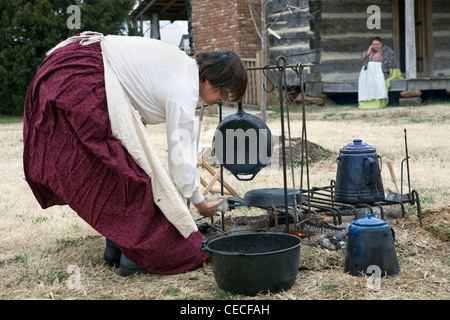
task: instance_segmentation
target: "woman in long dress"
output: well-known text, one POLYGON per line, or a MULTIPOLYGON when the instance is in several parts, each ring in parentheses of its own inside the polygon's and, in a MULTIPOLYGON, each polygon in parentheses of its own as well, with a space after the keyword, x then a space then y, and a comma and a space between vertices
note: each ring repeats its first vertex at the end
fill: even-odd
POLYGON ((363 66, 360 72, 358 84, 358 107, 362 109, 377 109, 386 107, 388 103, 388 92, 390 88, 390 80, 395 79, 402 79, 402 76, 399 64, 392 49, 383 43, 382 39, 379 37, 375 37, 368 49, 362 54, 361 61, 363 62, 363 66))
MULTIPOLYGON (((68 39, 54 48, 42 63, 30 85, 26 98, 24 116, 24 144, 23 161, 26 180, 40 205, 43 209, 56 205, 68 205, 83 219, 108 240, 105 255, 109 264, 130 262, 120 274, 128 275, 138 271, 166 274, 181 273, 201 265, 208 257, 200 248, 203 237, 197 229, 182 234, 167 217, 170 206, 162 202, 160 195, 165 195, 167 199, 190 199, 201 215, 210 217, 217 213, 217 207, 221 201, 207 202, 201 193, 196 159, 195 112, 199 97, 210 106, 220 100, 238 100, 244 95, 247 84, 246 70, 238 56, 230 51, 200 53, 193 59, 177 48, 161 41, 142 37, 110 36, 87 32, 68 39), (134 157, 112 132, 112 119, 132 114, 134 109, 144 124, 166 123, 169 154, 169 172, 177 195, 163 186, 156 197, 151 177, 138 163, 140 157, 134 157), (104 85, 113 78, 118 80, 118 87, 132 107, 119 105, 118 113, 112 117, 110 108, 118 93, 104 85), (107 74, 105 62, 112 71, 107 74)), ((129 127, 122 126, 118 131, 126 141, 129 127)), ((178 208, 175 200, 173 210, 190 211, 186 208, 178 208)), ((153 179, 163 174, 153 171, 153 179)))

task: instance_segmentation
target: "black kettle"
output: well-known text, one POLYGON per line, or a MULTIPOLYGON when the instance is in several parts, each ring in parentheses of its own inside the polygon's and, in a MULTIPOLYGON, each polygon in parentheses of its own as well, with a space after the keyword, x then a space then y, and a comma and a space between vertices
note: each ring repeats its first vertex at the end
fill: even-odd
POLYGON ((360 139, 357 139, 340 150, 340 154, 337 159, 338 165, 335 184, 335 201, 339 202, 352 204, 359 203, 371 203, 384 200, 385 198, 381 175, 381 158, 376 154, 376 149, 365 143, 360 139))

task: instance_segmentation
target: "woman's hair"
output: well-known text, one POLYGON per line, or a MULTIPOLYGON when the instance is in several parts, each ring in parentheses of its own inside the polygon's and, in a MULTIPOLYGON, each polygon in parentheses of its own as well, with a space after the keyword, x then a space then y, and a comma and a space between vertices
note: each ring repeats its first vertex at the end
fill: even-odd
POLYGON ((377 36, 373 38, 372 41, 373 43, 373 41, 377 41, 381 43, 383 43, 382 39, 379 37, 377 36))
POLYGON ((245 67, 238 55, 232 51, 228 50, 219 51, 204 53, 199 53, 194 56, 199 66, 199 77, 201 82, 208 80, 212 87, 228 93, 230 101, 237 101, 241 100, 245 93, 247 86, 247 72, 245 67))

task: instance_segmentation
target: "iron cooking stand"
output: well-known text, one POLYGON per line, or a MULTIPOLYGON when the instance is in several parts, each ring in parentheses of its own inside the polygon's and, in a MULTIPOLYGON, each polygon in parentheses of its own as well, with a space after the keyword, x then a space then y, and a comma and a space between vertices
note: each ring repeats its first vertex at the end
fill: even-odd
MULTIPOLYGON (((319 213, 330 212, 333 218, 333 225, 342 225, 342 216, 354 215, 358 219, 358 210, 366 208, 374 216, 374 208, 378 208, 380 212, 380 218, 385 219, 384 206, 400 205, 402 217, 406 214, 405 204, 416 205, 420 224, 422 226, 420 199, 416 190, 411 190, 409 175, 408 151, 406 144, 406 128, 405 135, 406 158, 402 162, 402 175, 403 173, 403 162, 406 161, 409 193, 407 199, 393 200, 386 199, 372 203, 360 203, 354 204, 342 203, 334 201, 335 189, 335 181, 331 180, 330 186, 310 188, 307 138, 306 125, 305 98, 303 78, 303 68, 313 66, 313 64, 286 64, 285 57, 279 57, 275 64, 262 67, 248 67, 247 71, 256 70, 262 71, 263 76, 267 78, 271 86, 269 90, 262 88, 269 93, 275 89, 275 85, 266 73, 267 70, 272 70, 278 73, 278 82, 280 105, 282 161, 284 198, 284 207, 261 208, 274 213, 276 227, 278 231, 278 220, 277 213, 284 214, 286 233, 289 233, 289 218, 292 217, 296 230, 302 224, 308 221, 317 220, 319 213), (289 141, 291 144, 289 110, 287 96, 286 73, 287 69, 291 69, 298 75, 302 99, 302 120, 301 155, 302 159, 300 169, 300 189, 295 188, 292 153, 290 147, 290 156, 294 203, 293 207, 288 205, 287 168, 285 137, 285 112, 286 112, 289 141), (300 202, 296 202, 296 190, 300 190, 300 202), (304 176, 306 176, 306 189, 303 188, 304 176)), ((220 163, 221 187, 221 195, 224 196, 223 173, 223 165, 220 163)), ((221 100, 218 104, 219 108, 219 121, 223 121, 222 106, 221 100)), ((224 222, 224 212, 222 212, 222 231, 225 231, 224 222)))
MULTIPOLYGON (((307 150, 306 124, 304 100, 303 75, 302 73, 304 68, 313 66, 313 64, 286 64, 286 59, 283 57, 279 57, 276 62, 276 65, 269 65, 262 67, 250 67, 246 69, 249 71, 253 70, 262 71, 263 74, 271 84, 271 89, 268 90, 264 87, 265 92, 272 92, 276 87, 266 73, 267 70, 273 70, 278 72, 278 82, 280 102, 281 134, 282 161, 283 175, 284 203, 284 208, 276 207, 270 208, 275 214, 280 213, 284 214, 285 220, 286 232, 289 233, 289 217, 292 216, 297 229, 299 223, 302 223, 309 219, 303 219, 302 209, 301 208, 303 201, 303 193, 300 191, 300 203, 297 204, 296 197, 293 168, 292 161, 292 152, 291 155, 291 164, 293 188, 294 205, 291 209, 288 204, 287 169, 286 161, 285 140, 285 121, 284 108, 286 107, 287 122, 289 137, 289 141, 291 144, 290 129, 289 110, 287 100, 286 69, 292 69, 298 75, 301 89, 303 114, 302 127, 302 158, 305 159, 306 168, 307 184, 309 190, 309 174, 307 150)), ((223 175, 223 165, 220 163, 221 185, 221 195, 224 196, 223 175)), ((301 162, 301 169, 300 190, 302 190, 303 182, 303 162, 301 162)), ((219 100, 219 121, 222 122, 222 102, 219 100)), ((224 231, 224 214, 222 211, 222 231, 224 231)), ((277 217, 274 221, 278 222, 277 217)), ((214 220, 211 217, 211 222, 214 220)))

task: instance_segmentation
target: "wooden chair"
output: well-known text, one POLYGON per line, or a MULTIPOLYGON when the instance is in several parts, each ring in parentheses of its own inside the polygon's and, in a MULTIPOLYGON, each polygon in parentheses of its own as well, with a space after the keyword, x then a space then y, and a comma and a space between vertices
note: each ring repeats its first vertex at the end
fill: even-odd
MULTIPOLYGON (((212 176, 211 180, 209 182, 204 179, 200 176, 200 181, 205 188, 203 192, 205 196, 210 193, 213 194, 220 194, 222 190, 218 189, 213 189, 214 184, 221 181, 220 169, 215 169, 205 161, 205 156, 209 151, 211 147, 210 145, 204 145, 200 146, 199 142, 201 134, 201 126, 203 118, 204 106, 203 100, 202 102, 201 110, 200 110, 198 135, 197 140, 197 149, 201 152, 198 159, 198 165, 206 169, 212 176)), ((223 180, 224 191, 224 195, 229 195, 239 197, 238 193, 227 183, 223 180)))
MULTIPOLYGON (((205 156, 209 151, 211 147, 208 145, 204 146, 200 146, 199 149, 202 152, 199 156, 199 165, 207 170, 212 176, 211 180, 209 182, 204 179, 200 176, 200 181, 205 188, 203 192, 205 196, 210 193, 215 194, 220 194, 222 190, 213 187, 216 182, 220 182, 221 180, 220 167, 219 169, 215 169, 205 161, 205 156)), ((223 181, 224 191, 224 195, 228 195, 236 197, 239 197, 238 193, 225 181, 223 181)))

